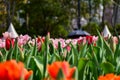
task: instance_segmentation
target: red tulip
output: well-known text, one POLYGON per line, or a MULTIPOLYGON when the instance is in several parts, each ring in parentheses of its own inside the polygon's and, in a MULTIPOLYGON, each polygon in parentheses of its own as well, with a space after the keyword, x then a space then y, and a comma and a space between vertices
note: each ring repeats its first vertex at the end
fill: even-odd
POLYGON ((61 79, 64 80, 73 80, 73 78, 72 77, 76 68, 75 67, 71 68, 70 67, 68 63, 69 62, 64 62, 66 61, 62 62, 54 62, 50 65, 48 65, 48 72, 52 79, 53 80, 57 80, 58 73, 61 68, 62 71, 64 76, 65 77, 61 79))
POLYGON ((37 40, 37 45, 38 51, 40 51, 42 46, 42 44, 45 40, 45 38, 44 37, 40 38, 42 37, 38 37, 37 40))
POLYGON ((93 36, 86 36, 86 41, 89 43, 87 44, 92 44, 93 42, 93 36))
POLYGON ((0 80, 22 80, 20 79, 24 80, 28 80, 28 79, 31 75, 33 72, 32 71, 28 71, 24 68, 24 64, 22 62, 18 62, 18 64, 15 60, 11 60, 9 61, 5 61, 7 62, 0 63, 0 80))
POLYGON ((83 43, 83 39, 78 39, 77 43, 79 44, 83 43))
POLYGON ((45 37, 38 37, 37 39, 37 43, 42 42, 46 41, 45 40, 45 37))
POLYGON ((7 38, 5 42, 5 46, 8 51, 10 49, 10 45, 12 45, 13 48, 14 46, 14 39, 7 38))

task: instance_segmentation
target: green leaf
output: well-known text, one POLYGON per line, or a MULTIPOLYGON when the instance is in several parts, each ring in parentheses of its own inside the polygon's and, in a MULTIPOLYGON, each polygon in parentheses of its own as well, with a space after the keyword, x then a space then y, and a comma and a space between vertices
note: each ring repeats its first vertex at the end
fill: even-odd
MULTIPOLYGON (((25 53, 26 54, 24 50, 22 50, 22 48, 18 47, 19 53, 20 56, 18 57, 19 60, 24 61, 24 59, 26 59, 28 57, 29 54, 27 54, 27 57, 26 57, 25 53), (26 57, 26 58, 25 57, 26 57)), ((29 51, 29 50, 28 51, 29 51)))
POLYGON ((57 78, 56 80, 63 80, 64 79, 64 75, 62 71, 62 69, 60 69, 58 73, 57 78))
POLYGON ((47 35, 45 39, 45 52, 43 58, 44 56, 43 61, 44 66, 42 67, 44 67, 43 70, 43 77, 45 77, 46 71, 46 67, 48 63, 48 56, 50 55, 49 50, 49 35, 47 35))
POLYGON ((84 58, 87 54, 87 46, 89 45, 86 44, 82 47, 81 48, 79 56, 80 54, 80 58, 83 57, 84 58))
POLYGON ((104 43, 103 42, 103 38, 98 30, 97 31, 98 35, 98 39, 96 43, 97 45, 96 46, 100 47, 103 51, 103 47, 104 43))
POLYGON ((18 61, 18 45, 17 40, 16 38, 14 47, 13 52, 13 58, 18 61))
POLYGON ((104 45, 106 52, 106 59, 111 62, 113 63, 114 61, 114 54, 112 50, 106 41, 104 39, 104 45))
POLYGON ((37 50, 36 41, 34 47, 31 47, 31 51, 32 50, 29 54, 28 52, 27 55, 25 62, 27 69, 30 65, 29 66, 31 58, 31 57, 37 55, 37 50))
POLYGON ((101 65, 101 67, 105 74, 110 73, 114 73, 114 68, 113 64, 112 64, 109 62, 103 62, 101 65))
POLYGON ((91 61, 89 61, 87 65, 91 68, 90 69, 89 73, 93 74, 92 75, 92 79, 93 78, 96 80, 97 80, 98 76, 98 72, 101 73, 98 71, 99 67, 100 66, 96 66, 94 65, 96 64, 91 61), (90 71, 91 71, 91 72, 90 73, 90 71))
POLYGON ((35 40, 34 50, 33 48, 32 54, 33 56, 37 56, 37 42, 35 40))
POLYGON ((6 56, 7 60, 11 60, 13 56, 13 48, 11 46, 10 49, 6 54, 6 56))
POLYGON ((1 52, 0 50, 0 61, 1 63, 4 59, 4 57, 2 53, 1 52))
POLYGON ((55 52, 55 51, 54 47, 52 43, 50 43, 49 45, 50 51, 49 49, 50 54, 56 53, 55 52))
POLYGON ((85 58, 81 58, 80 60, 79 58, 78 67, 78 71, 79 75, 78 73, 79 77, 78 75, 79 79, 78 77, 79 80, 83 80, 83 76, 85 75, 84 72, 86 65, 88 61, 89 60, 85 58))
POLYGON ((67 56, 68 57, 67 60, 69 63, 73 63, 70 61, 72 61, 72 49, 70 53, 71 55, 67 56))
POLYGON ((78 55, 79 55, 76 47, 74 47, 71 43, 72 55, 71 53, 73 61, 73 65, 77 65, 78 63, 78 55))
POLYGON ((79 78, 78 75, 79 77, 78 72, 78 68, 76 68, 74 76, 75 80, 79 80, 79 78))
MULTIPOLYGON (((33 57, 33 61, 34 61, 41 75, 38 76, 43 76, 43 62, 41 57, 33 57)), ((36 68, 36 70, 37 70, 37 69, 36 68)))
POLYGON ((91 59, 96 65, 97 67, 99 64, 98 60, 97 55, 94 50, 93 47, 93 45, 90 45, 89 49, 91 56, 92 54, 92 59, 91 59))
POLYGON ((34 80, 33 77, 33 73, 29 78, 28 80, 34 80))
POLYGON ((61 57, 59 57, 61 56, 56 53, 54 53, 54 54, 56 58, 56 60, 61 61, 62 61, 61 57))
POLYGON ((45 48, 45 43, 42 43, 41 50, 39 55, 42 56, 44 56, 45 48))
POLYGON ((62 57, 63 53, 63 47, 62 49, 61 44, 62 43, 58 42, 58 49, 59 55, 61 55, 62 57))
POLYGON ((118 74, 120 74, 120 56, 116 58, 116 62, 115 67, 116 65, 115 69, 115 72, 118 74))
POLYGON ((93 50, 96 56, 99 63, 101 63, 102 62, 104 57, 102 56, 104 56, 102 51, 101 48, 94 46, 93 45, 93 50))
POLYGON ((114 60, 116 60, 116 58, 120 56, 119 51, 120 53, 120 40, 116 46, 116 49, 114 55, 114 60))
POLYGON ((3 49, 0 49, 1 53, 0 55, 1 57, 0 58, 1 62, 4 61, 6 61, 8 53, 8 52, 5 48, 1 48, 3 49))

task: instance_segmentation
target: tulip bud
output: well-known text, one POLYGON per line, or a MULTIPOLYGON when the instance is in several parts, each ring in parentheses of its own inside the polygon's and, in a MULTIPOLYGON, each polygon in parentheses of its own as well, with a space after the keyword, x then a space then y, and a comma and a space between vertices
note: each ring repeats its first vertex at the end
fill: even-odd
POLYGON ((14 39, 7 38, 5 42, 6 51, 7 50, 9 50, 11 46, 14 47, 14 39))

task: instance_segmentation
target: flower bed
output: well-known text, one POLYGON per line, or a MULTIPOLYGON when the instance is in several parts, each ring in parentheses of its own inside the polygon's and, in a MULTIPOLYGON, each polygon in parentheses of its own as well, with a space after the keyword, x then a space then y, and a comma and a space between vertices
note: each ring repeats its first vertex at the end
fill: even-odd
POLYGON ((10 38, 10 34, 6 32, 7 33, 3 33, 3 37, 0 41, 0 76, 0 80, 11 80, 105 80, 104 76, 111 74, 115 75, 108 80, 116 80, 116 76, 120 74, 120 61, 119 63, 120 56, 119 51, 120 53, 120 45, 119 41, 117 37, 105 38, 103 38, 98 32, 98 36, 90 36, 82 37, 75 39, 56 39, 50 38, 50 34, 49 33, 46 37, 42 37, 38 36, 32 39, 30 36, 26 35, 20 35, 18 38, 14 39, 10 38), (25 66, 20 67, 20 65, 24 65, 25 66), (13 73, 12 74, 13 70, 16 74, 13 73), (10 64, 8 66, 7 62, 8 63, 10 64), (18 72, 20 74, 18 75, 17 74, 18 72), (14 75, 18 76, 17 78, 14 75), (27 74, 27 78, 25 77, 27 74), (1 74, 1 73, 5 73, 3 74, 1 74))

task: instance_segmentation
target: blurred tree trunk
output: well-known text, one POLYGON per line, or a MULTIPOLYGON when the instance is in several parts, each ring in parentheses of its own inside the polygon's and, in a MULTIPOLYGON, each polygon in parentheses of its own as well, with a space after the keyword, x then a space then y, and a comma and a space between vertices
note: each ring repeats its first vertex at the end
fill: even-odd
POLYGON ((12 10, 11 19, 11 23, 13 21, 14 17, 15 10, 16 4, 16 0, 13 0, 12 10))
POLYGON ((106 6, 103 0, 103 13, 102 20, 102 24, 103 28, 105 25, 105 20, 104 22, 105 16, 105 14, 106 6))
MULTIPOLYGON (((29 29, 29 12, 27 11, 26 14, 26 27, 28 31, 29 29)), ((28 5, 29 7, 28 0, 25 0, 25 2, 27 6, 26 5, 27 10, 28 10, 28 5)))
POLYGON ((7 17, 6 21, 7 25, 8 28, 10 24, 13 20, 15 11, 15 9, 16 1, 14 0, 13 1, 7 0, 3 0, 4 3, 6 7, 7 17))
POLYGON ((89 16, 90 14, 89 22, 91 22, 92 14, 91 10, 92 12, 92 9, 91 0, 89 0, 89 16))
POLYGON ((118 17, 118 13, 119 5, 116 5, 119 4, 120 4, 120 0, 116 0, 116 2, 117 4, 114 4, 114 13, 113 26, 115 26, 116 25, 118 17))
POLYGON ((26 25, 28 31, 29 29, 29 13, 26 13, 26 25))
POLYGON ((4 3, 6 7, 7 17, 6 21, 7 25, 7 27, 9 27, 11 20, 10 10, 11 4, 10 6, 10 1, 6 0, 3 0, 4 3))

